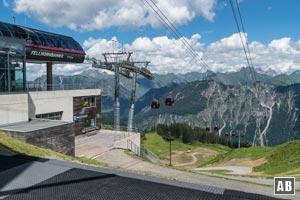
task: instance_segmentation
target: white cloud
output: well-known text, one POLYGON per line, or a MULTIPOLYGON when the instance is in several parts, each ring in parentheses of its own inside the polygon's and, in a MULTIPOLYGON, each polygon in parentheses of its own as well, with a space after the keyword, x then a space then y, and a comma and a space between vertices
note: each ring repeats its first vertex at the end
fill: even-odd
MULTIPOLYGON (((298 41, 296 42, 291 40, 291 38, 282 38, 275 40, 271 41, 268 45, 265 45, 260 42, 256 41, 251 42, 249 46, 254 67, 260 68, 264 70, 268 69, 272 69, 278 72, 283 73, 289 73, 297 69, 300 69, 300 42, 298 41)), ((247 62, 243 51, 240 39, 236 33, 230 36, 222 39, 209 45, 206 49, 204 54, 205 58, 215 71, 235 71, 239 69, 243 66, 247 66, 247 62)))
MULTIPOLYGON (((156 73, 184 73, 194 71, 203 72, 204 70, 201 64, 193 59, 179 40, 173 39, 166 36, 152 38, 144 37, 136 38, 131 44, 124 44, 123 48, 119 43, 115 42, 117 38, 108 39, 100 38, 89 38, 82 44, 88 56, 97 58, 95 59, 103 60, 102 54, 109 52, 132 51, 134 61, 151 61, 150 66, 150 70, 156 73)), ((230 36, 221 39, 206 46, 201 41, 201 35, 195 34, 189 38, 185 38, 196 51, 206 62, 212 71, 219 72, 237 71, 242 67, 248 66, 246 60, 238 34, 233 34, 230 36)), ((260 68, 263 70, 272 69, 278 72, 285 73, 289 73, 300 68, 300 41, 294 41, 289 38, 283 38, 271 41, 267 46, 258 41, 251 42, 249 46, 254 67, 260 68)), ((78 74, 92 66, 83 64, 68 64, 66 65, 54 65, 53 73, 58 74, 71 75, 78 74)), ((29 73, 37 72, 35 74, 39 75, 45 72, 45 66, 36 67, 36 65, 28 65, 29 73)))
POLYGON ((7 8, 10 6, 8 2, 6 1, 8 0, 2 0, 3 6, 7 8))
MULTIPOLYGON (((292 43, 291 38, 285 37, 286 38, 277 39, 279 40, 274 40, 270 42, 269 47, 273 48, 275 51, 288 52, 293 53, 297 53, 297 50, 296 52, 293 46, 292 48, 293 42, 292 43)), ((298 44, 293 44, 296 45, 298 44)))
MULTIPOLYGON (((193 59, 183 45, 179 40, 169 38, 165 36, 153 38, 143 37, 137 38, 130 44, 124 44, 124 51, 132 51, 135 60, 147 60, 151 61, 151 71, 158 73, 168 73, 172 72, 177 73, 184 73, 192 71, 204 71, 203 66, 198 62, 193 59)), ((243 67, 248 66, 243 50, 239 34, 235 33, 230 36, 221 39, 206 46, 200 41, 202 37, 198 34, 195 34, 189 38, 185 38, 196 51, 203 58, 213 71, 227 72, 228 71, 236 71, 243 67)), ((254 41, 249 44, 249 46, 254 67, 260 68, 264 70, 268 69, 272 69, 278 72, 285 73, 289 73, 294 70, 300 69, 300 40, 296 42, 291 40, 290 38, 281 38, 283 39, 273 40, 267 46, 258 41, 254 41)), ((121 51, 120 45, 113 49, 113 44, 111 40, 90 38, 84 42, 84 47, 87 52, 87 54, 102 60, 102 53, 112 51, 121 51)))
MULTIPOLYGON (((148 60, 152 62, 150 64, 152 72, 161 73, 173 72, 176 73, 181 73, 186 71, 201 70, 201 68, 192 59, 189 55, 180 41, 166 37, 165 35, 161 37, 152 38, 143 37, 137 38, 130 44, 125 44, 123 48, 119 45, 115 46, 112 40, 90 38, 84 42, 83 46, 86 52, 89 57, 94 57, 100 60, 104 60, 102 54, 106 52, 121 51, 121 50, 133 52, 133 59, 136 61, 144 61, 148 60)), ((200 35, 196 34, 189 38, 184 38, 196 49, 200 49, 203 45, 199 43, 200 35)))
MULTIPOLYGON (((120 1, 116 0, 89 0, 88 2, 84 0, 78 0, 74 1, 68 0, 41 0, 37 1, 27 0, 14 0, 14 11, 18 13, 24 13, 41 22, 53 27, 67 26, 71 29, 76 30, 98 30, 108 28, 113 26, 135 28, 149 24, 153 26, 160 26, 160 24, 154 15, 146 5, 143 1, 129 0, 124 0, 120 1)), ((216 0, 202 0, 198 1, 192 0, 155 0, 156 4, 165 14, 172 21, 177 25, 185 24, 198 16, 202 16, 208 20, 212 21, 215 15, 214 9, 216 4, 216 0)))
MULTIPOLYGON (((53 64, 53 74, 58 75, 63 75, 67 76, 72 75, 76 75, 82 73, 82 72, 91 68, 90 64, 53 64)), ((26 65, 27 69, 26 72, 27 80, 31 81, 34 80, 39 77, 46 74, 46 64, 39 64, 31 63, 27 63, 26 65)))
POLYGON ((45 74, 46 74, 46 66, 45 64, 41 64, 27 63, 26 66, 26 79, 30 81, 31 81, 45 74))
POLYGON ((83 64, 55 64, 57 65, 53 65, 53 74, 62 75, 67 75, 65 76, 72 75, 76 75, 81 73, 86 70, 87 70, 92 67, 91 66, 83 64))

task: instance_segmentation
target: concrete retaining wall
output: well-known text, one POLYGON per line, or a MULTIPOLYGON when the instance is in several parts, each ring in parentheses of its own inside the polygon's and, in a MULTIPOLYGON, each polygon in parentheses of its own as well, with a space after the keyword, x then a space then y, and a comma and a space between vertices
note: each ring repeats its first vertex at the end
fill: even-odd
POLYGON ((23 121, 27 121, 28 119, 28 95, 25 93, 21 94, 0 94, 0 125, 18 122, 23 121))

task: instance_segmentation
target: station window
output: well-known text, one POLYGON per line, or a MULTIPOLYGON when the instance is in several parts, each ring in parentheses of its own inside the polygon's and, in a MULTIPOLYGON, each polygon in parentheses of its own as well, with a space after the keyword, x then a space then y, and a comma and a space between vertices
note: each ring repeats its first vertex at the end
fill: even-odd
POLYGON ((83 106, 86 107, 94 107, 95 105, 95 97, 84 97, 84 101, 83 106))
POLYGON ((57 120, 61 120, 62 118, 63 111, 58 111, 60 112, 56 112, 48 113, 40 114, 36 115, 36 118, 44 119, 57 120))

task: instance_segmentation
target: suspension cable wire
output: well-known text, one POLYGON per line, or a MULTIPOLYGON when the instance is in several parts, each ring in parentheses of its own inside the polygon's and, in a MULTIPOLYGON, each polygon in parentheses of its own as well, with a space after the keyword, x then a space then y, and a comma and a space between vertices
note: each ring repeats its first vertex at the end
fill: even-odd
POLYGON ((150 0, 151 2, 151 3, 147 0, 143 1, 142 2, 149 8, 153 11, 156 16, 165 27, 169 30, 172 35, 182 43, 184 47, 192 57, 194 61, 194 59, 198 61, 204 69, 209 70, 209 66, 208 65, 199 55, 195 50, 189 43, 182 35, 169 19, 166 16, 152 0, 150 0))
MULTIPOLYGON (((246 59, 247 62, 249 67, 251 68, 252 67, 250 61, 248 53, 246 49, 246 46, 244 42, 243 36, 242 36, 240 27, 236 13, 233 3, 233 1, 231 0, 229 0, 232 11, 234 18, 238 31, 242 45, 243 49, 246 59)), ((251 75, 253 79, 254 78, 252 70, 250 68, 250 75, 251 75)), ((247 75, 246 78, 248 79, 247 75)), ((245 35, 244 36, 245 38, 245 35)))
POLYGON ((155 3, 153 0, 150 0, 155 7, 156 7, 159 12, 164 18, 169 25, 171 26, 172 30, 174 30, 175 34, 182 40, 182 42, 186 44, 193 52, 203 63, 206 67, 207 68, 209 68, 208 64, 202 59, 204 58, 201 58, 197 52, 190 44, 174 25, 162 11, 155 3))
POLYGON ((171 33, 172 34, 173 32, 173 36, 179 40, 184 46, 187 51, 188 49, 189 54, 193 57, 193 60, 198 60, 203 67, 207 69, 208 66, 206 66, 202 59, 199 59, 199 55, 196 52, 186 40, 180 33, 176 28, 157 6, 153 1, 151 1, 153 5, 153 6, 146 0, 145 0, 152 10, 154 11, 161 21, 168 29, 171 33), (154 6, 153 8, 154 5, 156 8, 155 10, 154 6))
POLYGON ((242 29, 244 36, 246 44, 246 46, 248 51, 251 67, 250 65, 250 70, 252 70, 254 75, 254 80, 257 81, 256 73, 255 72, 252 59, 249 46, 248 40, 245 34, 246 34, 243 21, 241 13, 239 6, 238 0, 235 0, 239 16, 241 24, 242 29))

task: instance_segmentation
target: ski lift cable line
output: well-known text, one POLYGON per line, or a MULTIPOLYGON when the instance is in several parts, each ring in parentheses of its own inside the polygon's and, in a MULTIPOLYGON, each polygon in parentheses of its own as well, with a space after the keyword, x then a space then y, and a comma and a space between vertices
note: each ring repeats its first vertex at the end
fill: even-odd
MULTIPOLYGON (((245 34, 246 34, 243 21, 241 14, 241 12, 239 6, 238 0, 235 0, 236 2, 238 12, 241 24, 242 29, 244 36, 246 44, 247 49, 248 51, 250 62, 254 74, 254 78, 256 82, 257 81, 256 79, 256 75, 254 69, 253 63, 251 55, 248 41, 245 34)), ((251 68, 250 69, 251 71, 251 68)))
MULTIPOLYGON (((239 35, 242 45, 244 53, 246 57, 246 61, 247 61, 249 67, 250 67, 250 63, 248 57, 245 47, 243 39, 241 34, 240 34, 241 32, 237 18, 234 7, 232 0, 229 0, 231 8, 233 15, 238 31, 239 35)), ((245 75, 246 78, 249 83, 250 81, 247 75, 245 75)), ((252 76, 252 72, 250 69, 250 76, 252 76)))
MULTIPOLYGON (((148 4, 146 4, 143 2, 146 6, 150 8, 156 15, 156 16, 161 22, 173 35, 176 39, 179 39, 180 37, 181 36, 177 35, 173 28, 168 24, 153 6, 146 0, 144 1, 148 4)), ((193 51, 189 48, 188 47, 185 43, 183 43, 184 47, 193 58, 196 58, 196 56, 193 51)))
POLYGON ((155 7, 156 7, 159 12, 168 23, 177 35, 181 37, 180 38, 182 41, 184 43, 191 49, 193 53, 203 61, 204 65, 209 68, 209 66, 205 62, 199 55, 195 50, 185 38, 179 31, 176 27, 168 18, 162 11, 155 3, 153 0, 150 0, 155 7))
MULTIPOLYGON (((246 51, 246 46, 244 42, 243 36, 242 36, 240 27, 236 13, 235 8, 233 4, 233 1, 231 0, 229 0, 231 7, 234 18, 238 31, 239 35, 242 45, 243 49, 246 59, 247 62, 250 70, 250 75, 253 79, 254 78, 253 71, 250 69, 252 69, 247 50, 246 51)), ((246 77, 248 81, 248 77, 246 75, 246 77)))
POLYGON ((195 50, 185 38, 168 18, 162 11, 155 3, 153 0, 150 0, 152 3, 156 8, 163 18, 165 19, 166 23, 176 36, 177 38, 181 40, 181 41, 192 53, 194 57, 198 58, 201 63, 205 66, 206 70, 210 69, 209 68, 209 66, 207 64, 199 55, 195 50))
POLYGON ((231 7, 234 18, 238 31, 242 45, 246 58, 248 64, 250 67, 250 61, 249 61, 247 52, 245 46, 244 42, 243 37, 241 34, 240 26, 239 25, 235 11, 234 6, 232 0, 229 0, 230 2, 231 7))
MULTIPOLYGON (((238 31, 242 45, 243 49, 246 59, 247 62, 249 67, 250 67, 250 74, 254 79, 255 77, 254 73, 255 74, 252 70, 252 66, 253 67, 251 64, 248 51, 247 51, 245 42, 244 41, 243 36, 245 39, 245 35, 242 36, 241 30, 238 20, 234 5, 232 0, 229 0, 232 11, 234 18, 238 31)), ((241 20, 241 17, 240 18, 241 20)))
POLYGON ((164 18, 162 15, 163 14, 162 11, 157 7, 153 1, 151 1, 152 3, 152 5, 149 1, 145 0, 145 3, 143 0, 144 5, 151 9, 162 24, 170 31, 172 35, 182 43, 184 47, 192 57, 199 61, 202 66, 202 68, 208 69, 209 68, 202 58, 198 58, 200 57, 198 53, 195 52, 195 51, 185 39, 179 32, 176 28, 176 31, 174 28, 176 27, 169 21, 171 20, 166 21, 167 17, 164 14, 164 18), (158 8, 160 11, 159 13, 158 8), (155 5, 156 9, 154 7, 155 5))
MULTIPOLYGON (((180 34, 179 36, 178 33, 176 33, 173 27, 163 18, 161 14, 159 14, 159 12, 154 8, 152 4, 151 4, 146 0, 144 1, 148 4, 146 4, 143 2, 146 6, 150 8, 156 15, 156 16, 167 29, 172 33, 173 33, 173 37, 174 35, 176 39, 180 38, 180 34)), ((193 52, 189 52, 192 53, 193 55, 193 52)), ((154 6, 156 6, 155 3, 154 6)), ((184 46, 186 46, 185 43, 184 46)))

